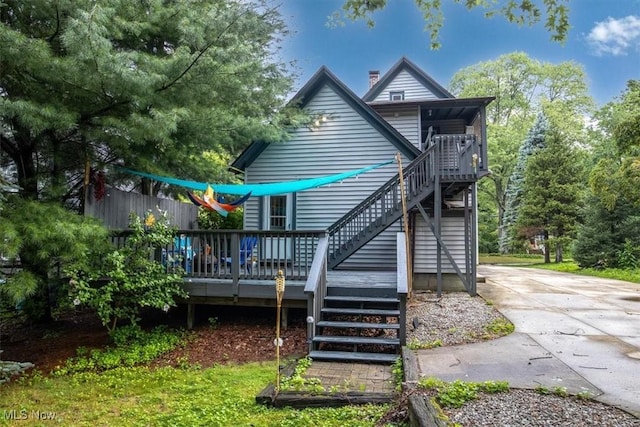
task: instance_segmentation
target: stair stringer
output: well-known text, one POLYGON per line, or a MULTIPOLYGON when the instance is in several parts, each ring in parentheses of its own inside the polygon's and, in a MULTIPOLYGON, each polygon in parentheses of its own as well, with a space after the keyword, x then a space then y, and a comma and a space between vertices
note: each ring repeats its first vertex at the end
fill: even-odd
MULTIPOLYGON (((400 175, 396 174, 366 199, 338 220, 328 228, 329 244, 329 251, 328 268, 333 269, 352 255, 402 217, 402 206, 400 186, 400 175)), ((403 173, 407 210, 411 209, 433 195, 436 181, 435 176, 438 154, 437 146, 433 145, 404 168, 403 173)))

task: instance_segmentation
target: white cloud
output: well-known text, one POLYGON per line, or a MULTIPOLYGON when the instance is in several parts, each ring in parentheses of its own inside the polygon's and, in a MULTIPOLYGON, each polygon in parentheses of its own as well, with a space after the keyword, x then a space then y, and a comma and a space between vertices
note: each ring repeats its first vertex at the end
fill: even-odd
POLYGON ((620 19, 616 19, 609 17, 606 21, 597 22, 586 38, 593 49, 595 54, 599 56, 609 54, 615 56, 626 55, 628 51, 633 49, 640 50, 640 17, 631 15, 620 19))

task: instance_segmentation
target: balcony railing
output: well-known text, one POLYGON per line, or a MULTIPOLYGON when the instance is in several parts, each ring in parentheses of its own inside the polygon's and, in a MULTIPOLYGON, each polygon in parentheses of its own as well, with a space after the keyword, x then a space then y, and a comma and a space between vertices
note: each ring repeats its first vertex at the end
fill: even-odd
MULTIPOLYGON (((241 280, 272 280, 279 270, 283 270, 287 279, 305 281, 309 275, 313 258, 317 248, 319 237, 324 236, 325 231, 264 231, 242 230, 179 230, 172 243, 155 251, 155 257, 166 267, 167 271, 176 271, 181 268, 186 278, 196 278, 218 280, 229 280, 236 284, 241 280)), ((125 231, 113 236, 112 241, 117 246, 121 246, 125 241, 129 233, 125 231)))

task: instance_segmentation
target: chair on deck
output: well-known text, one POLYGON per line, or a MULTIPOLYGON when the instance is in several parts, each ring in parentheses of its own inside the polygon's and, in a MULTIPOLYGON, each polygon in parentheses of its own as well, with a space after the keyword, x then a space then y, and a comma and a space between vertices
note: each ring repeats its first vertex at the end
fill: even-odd
MULTIPOLYGON (((244 267, 249 274, 251 274, 253 252, 257 245, 258 241, 257 236, 244 236, 240 241, 239 255, 239 259, 240 267, 244 267)), ((233 257, 221 257, 220 261, 225 263, 230 267, 233 261, 233 257)))

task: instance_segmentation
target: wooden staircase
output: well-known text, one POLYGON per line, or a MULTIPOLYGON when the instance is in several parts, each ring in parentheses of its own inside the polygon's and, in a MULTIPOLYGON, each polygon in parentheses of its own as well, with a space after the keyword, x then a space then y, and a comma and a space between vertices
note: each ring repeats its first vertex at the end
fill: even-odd
POLYGON ((366 290, 366 296, 362 294, 362 288, 337 287, 328 287, 324 306, 321 311, 321 318, 316 325, 320 332, 312 340, 312 349, 309 354, 312 359, 324 360, 387 363, 392 363, 400 352, 400 301, 394 288, 378 288, 366 290))
MULTIPOLYGON (((328 248, 320 265, 324 268, 333 269, 402 217, 401 183, 403 180, 407 211, 416 207, 424 213, 421 203, 434 197, 434 206, 441 204, 442 189, 448 189, 453 193, 475 181, 488 170, 482 162, 482 151, 473 135, 442 136, 402 170, 402 179, 398 173, 362 202, 329 227, 325 244, 328 248)), ((401 346, 405 343, 407 256, 405 249, 398 242, 398 278, 396 286, 385 287, 367 286, 352 287, 324 285, 322 292, 317 291, 320 280, 311 281, 315 284, 304 291, 315 296, 311 299, 309 312, 316 323, 310 342, 310 357, 320 360, 359 361, 365 362, 392 363, 398 356, 401 346)), ((436 238, 446 252, 438 234, 434 231, 436 238)))

